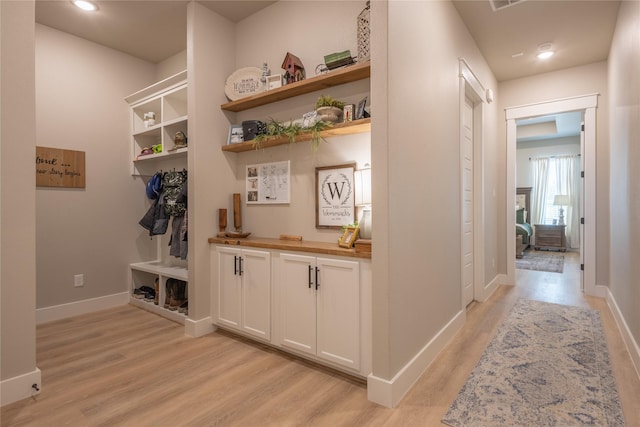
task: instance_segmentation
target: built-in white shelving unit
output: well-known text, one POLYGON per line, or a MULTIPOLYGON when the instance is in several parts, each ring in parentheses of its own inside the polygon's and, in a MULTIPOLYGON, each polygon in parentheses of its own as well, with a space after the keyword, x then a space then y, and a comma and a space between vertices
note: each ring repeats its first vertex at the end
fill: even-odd
MULTIPOLYGON (((132 175, 147 179, 158 170, 188 169, 187 147, 175 149, 175 136, 181 131, 188 138, 187 72, 183 71, 124 98, 130 104, 131 120, 131 131, 132 175), (140 155, 143 149, 151 147, 161 145, 155 154, 140 155), (145 115, 151 112, 155 114, 155 124, 145 123, 145 115)), ((169 256, 167 249, 171 231, 170 226, 166 234, 152 237, 156 243, 156 258, 150 261, 130 264, 130 303, 174 321, 184 324, 186 315, 178 311, 164 308, 165 299, 167 295, 166 284, 167 279, 176 279, 189 283, 187 262, 169 256), (153 287, 157 278, 159 285, 158 295, 155 301, 134 298, 133 290, 143 286, 153 287)))
POLYGON ((187 88, 187 72, 183 71, 133 94, 125 98, 131 109, 133 175, 140 175, 149 174, 149 170, 153 168, 160 159, 186 158, 188 147, 175 149, 175 137, 178 132, 183 132, 188 139, 187 88), (143 149, 158 145, 162 147, 155 154, 140 155, 143 149), (145 122, 146 113, 155 113, 155 124, 148 126, 145 122))

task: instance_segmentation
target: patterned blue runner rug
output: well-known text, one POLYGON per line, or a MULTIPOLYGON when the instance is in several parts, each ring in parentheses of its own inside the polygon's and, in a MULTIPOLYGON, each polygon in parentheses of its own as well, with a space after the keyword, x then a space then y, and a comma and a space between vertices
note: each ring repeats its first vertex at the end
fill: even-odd
POLYGON ((626 426, 609 358, 604 332, 598 312, 594 310, 520 299, 500 327, 442 421, 452 427, 561 426, 626 426))
POLYGON ((516 269, 520 269, 551 272, 559 273, 563 273, 564 260, 564 256, 559 254, 548 252, 528 250, 524 252, 523 258, 516 259, 516 269))

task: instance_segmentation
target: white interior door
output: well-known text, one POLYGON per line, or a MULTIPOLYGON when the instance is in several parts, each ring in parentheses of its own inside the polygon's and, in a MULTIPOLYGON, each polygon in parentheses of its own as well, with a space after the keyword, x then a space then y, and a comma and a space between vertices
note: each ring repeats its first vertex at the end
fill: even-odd
POLYGON ((463 261, 463 299, 464 305, 468 305, 474 298, 474 215, 474 176, 473 165, 474 161, 473 157, 474 135, 473 104, 469 98, 466 97, 463 114, 463 139, 462 143, 463 157, 462 189, 463 197, 462 215, 463 227, 462 245, 463 261))
MULTIPOLYGON (((584 218, 585 185, 584 179, 585 161, 585 137, 584 132, 585 126, 584 121, 581 123, 580 140, 580 150, 581 154, 580 159, 580 193, 579 214, 580 218, 579 233, 579 241, 580 260, 581 266, 584 266, 584 235, 585 231, 583 218, 584 218)), ((584 292, 584 272, 582 267, 580 272, 580 289, 584 292)))

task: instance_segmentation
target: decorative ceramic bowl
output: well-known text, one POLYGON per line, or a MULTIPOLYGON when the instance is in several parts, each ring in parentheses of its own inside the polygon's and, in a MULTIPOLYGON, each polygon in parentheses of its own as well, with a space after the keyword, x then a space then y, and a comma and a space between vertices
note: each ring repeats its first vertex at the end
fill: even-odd
POLYGON ((316 109, 317 115, 317 120, 320 120, 328 122, 336 123, 342 121, 343 110, 339 108, 335 107, 321 107, 316 109))

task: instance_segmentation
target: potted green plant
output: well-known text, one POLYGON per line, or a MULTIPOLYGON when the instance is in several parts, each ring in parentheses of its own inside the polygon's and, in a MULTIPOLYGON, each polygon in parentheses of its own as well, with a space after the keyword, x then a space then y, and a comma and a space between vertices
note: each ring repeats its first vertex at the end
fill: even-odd
POLYGON ((315 106, 317 114, 317 120, 334 123, 341 122, 343 113, 343 108, 346 103, 335 99, 328 95, 321 95, 316 102, 315 106))
POLYGON ((303 133, 310 133, 312 145, 315 152, 318 148, 320 142, 325 140, 321 135, 322 131, 329 128, 333 125, 328 122, 320 120, 315 121, 309 126, 305 127, 294 121, 283 122, 270 119, 266 125, 265 132, 257 135, 253 141, 253 145, 256 149, 261 148, 264 141, 281 137, 287 137, 290 143, 295 143, 297 136, 303 133))

